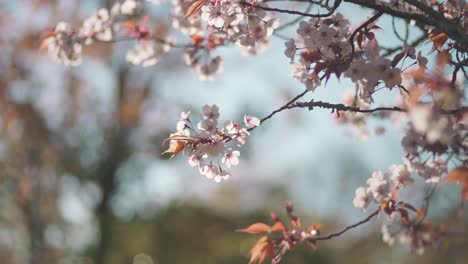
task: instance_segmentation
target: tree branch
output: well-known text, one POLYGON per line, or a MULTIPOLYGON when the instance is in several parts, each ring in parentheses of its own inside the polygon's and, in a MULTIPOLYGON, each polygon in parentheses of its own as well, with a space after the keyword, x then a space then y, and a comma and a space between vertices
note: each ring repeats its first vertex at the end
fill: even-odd
POLYGON ((362 109, 358 107, 349 106, 342 104, 334 104, 326 102, 320 101, 313 101, 313 100, 309 102, 299 102, 289 105, 289 109, 296 108, 307 108, 312 111, 314 107, 324 108, 327 109, 331 109, 333 112, 346 111, 364 113, 371 113, 381 111, 389 111, 406 112, 407 110, 408 109, 397 107, 398 106, 388 107, 379 107, 371 109, 362 109))
POLYGON ((374 212, 364 219, 352 225, 346 227, 342 230, 338 232, 330 234, 326 236, 312 238, 308 239, 312 242, 322 240, 328 240, 334 237, 336 237, 341 235, 349 230, 359 226, 368 222, 380 212, 380 208, 374 212))
POLYGON ((441 31, 447 34, 450 38, 463 44, 468 46, 468 34, 465 34, 463 30, 458 25, 444 17, 436 16, 438 17, 431 16, 431 14, 421 15, 423 14, 405 12, 393 9, 390 6, 379 4, 372 0, 344 0, 342 1, 351 3, 376 10, 392 16, 401 18, 409 21, 414 20, 422 24, 432 26, 441 31))
POLYGON ((294 10, 282 9, 270 7, 263 6, 255 4, 249 3, 245 1, 240 2, 242 5, 261 9, 268 11, 283 13, 285 13, 295 15, 299 15, 307 17, 318 18, 328 17, 332 15, 336 10, 339 6, 341 4, 342 0, 336 0, 333 6, 327 13, 323 14, 311 14, 294 10))

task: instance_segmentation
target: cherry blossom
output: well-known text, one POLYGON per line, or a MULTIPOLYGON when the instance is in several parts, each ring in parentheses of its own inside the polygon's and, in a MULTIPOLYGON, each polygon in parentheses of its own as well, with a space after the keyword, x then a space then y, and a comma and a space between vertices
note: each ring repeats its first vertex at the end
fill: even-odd
POLYGON ((245 115, 244 118, 244 122, 247 127, 250 128, 256 127, 260 125, 260 120, 258 118, 247 115, 245 115))
MULTIPOLYGON (((174 156, 187 149, 190 150, 187 156, 188 163, 192 167, 198 167, 199 173, 210 179, 212 179, 216 182, 220 182, 229 178, 232 174, 227 170, 239 164, 240 151, 236 150, 229 146, 233 141, 239 147, 245 144, 247 138, 250 134, 246 127, 242 127, 239 123, 228 120, 224 123, 224 127, 218 128, 220 114, 218 105, 204 105, 200 114, 200 120, 195 128, 190 119, 190 112, 182 112, 179 120, 176 125, 176 131, 165 141, 169 141, 169 148, 163 154, 168 153, 174 156)), ((245 114, 246 126, 259 123, 258 118, 246 115, 245 114)))
POLYGON ((55 61, 64 63, 65 65, 76 66, 82 63, 82 52, 84 39, 76 35, 69 24, 65 22, 59 22, 56 27, 54 31, 51 36, 46 39, 45 42, 47 45, 49 53, 55 61))
POLYGON ((355 193, 355 197, 353 200, 353 205, 357 208, 366 209, 369 204, 371 200, 369 189, 367 189, 364 187, 360 187, 356 189, 355 193))
POLYGON ((398 185, 401 186, 406 186, 414 182, 414 181, 411 176, 411 174, 406 167, 407 166, 400 164, 402 165, 391 165, 390 168, 390 172, 391 174, 390 179, 398 185))

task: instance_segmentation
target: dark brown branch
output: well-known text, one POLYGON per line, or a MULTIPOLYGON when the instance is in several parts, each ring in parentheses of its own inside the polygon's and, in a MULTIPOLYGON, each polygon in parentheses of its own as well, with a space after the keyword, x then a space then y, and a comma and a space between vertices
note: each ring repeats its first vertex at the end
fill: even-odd
MULTIPOLYGON (((330 109, 334 112, 346 111, 360 113, 372 113, 382 111, 386 111, 407 112, 407 109, 395 106, 391 107, 380 107, 369 109, 362 109, 358 107, 354 106, 349 106, 342 104, 334 104, 326 102, 320 101, 300 102, 295 102, 299 99, 305 95, 309 90, 305 90, 304 92, 298 95, 281 107, 275 110, 265 117, 260 120, 260 124, 262 124, 266 121, 271 118, 278 113, 288 109, 299 108, 308 108, 308 110, 313 110, 314 107, 330 109)), ((437 109, 440 113, 449 115, 453 115, 461 112, 466 111, 467 107, 461 107, 461 108, 449 110, 437 109)), ((257 127, 253 127, 248 129, 249 132, 257 127)))
POLYGON ((390 6, 379 4, 372 0, 344 0, 344 2, 347 2, 379 11, 392 16, 397 17, 404 19, 408 21, 413 20, 422 24, 432 26, 441 31, 445 33, 454 40, 463 44, 468 45, 468 34, 465 34, 461 27, 460 27, 455 23, 443 17, 437 16, 438 17, 431 16, 428 14, 425 15, 416 13, 410 13, 397 10, 390 7, 390 6))
POLYGON ((371 109, 362 109, 358 107, 349 106, 342 104, 334 104, 326 102, 318 101, 313 101, 313 100, 309 102, 298 102, 293 104, 289 106, 290 110, 292 108, 307 108, 312 111, 314 107, 324 108, 327 109, 331 109, 333 112, 346 111, 364 113, 371 113, 381 111, 390 111, 405 112, 408 110, 396 106, 392 107, 379 107, 371 109))
POLYGON ((241 4, 245 6, 262 9, 268 11, 283 13, 295 15, 299 15, 307 17, 318 18, 328 17, 332 15, 339 6, 340 5, 342 0, 336 0, 333 7, 326 13, 324 14, 311 14, 294 10, 283 9, 270 7, 263 6, 246 2, 247 1, 242 1, 241 4))
MULTIPOLYGON (((298 102, 291 104, 287 107, 288 109, 297 108, 307 108, 311 111, 315 107, 330 109, 334 112, 346 111, 364 113, 372 113, 382 111, 390 111, 403 112, 407 112, 407 109, 395 106, 391 107, 380 107, 369 109, 362 109, 358 107, 349 106, 342 104, 334 104, 326 102, 318 101, 313 101, 308 102, 298 102)), ((461 108, 449 110, 437 109, 440 113, 449 115, 456 114, 460 112, 465 111, 466 107, 461 107, 461 108)))
POLYGON ((322 240, 328 240, 334 237, 340 236, 341 235, 349 230, 357 227, 368 222, 380 212, 380 208, 374 212, 364 219, 352 225, 346 227, 342 230, 336 233, 333 233, 326 236, 311 238, 310 239, 311 242, 322 240))
POLYGON ((412 5, 428 15, 434 17, 434 18, 445 19, 442 15, 435 10, 433 8, 426 5, 419 0, 403 0, 406 2, 412 5))
MULTIPOLYGON (((283 30, 289 27, 290 26, 294 25, 298 22, 302 20, 304 17, 305 16, 300 16, 291 21, 284 24, 278 27, 275 31, 276 32, 283 30)), ((307 7, 305 11, 306 13, 310 12, 311 9, 313 5, 311 2, 307 7)))

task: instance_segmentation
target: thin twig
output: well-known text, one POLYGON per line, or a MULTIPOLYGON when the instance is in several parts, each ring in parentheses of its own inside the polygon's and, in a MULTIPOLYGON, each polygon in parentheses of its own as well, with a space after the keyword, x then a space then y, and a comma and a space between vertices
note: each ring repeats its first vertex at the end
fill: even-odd
POLYGON ((319 18, 328 17, 332 15, 339 6, 341 4, 341 0, 336 0, 338 1, 335 1, 334 5, 327 13, 323 14, 311 14, 299 11, 293 10, 276 8, 263 6, 255 4, 249 3, 245 1, 239 2, 243 5, 255 8, 262 9, 268 11, 283 13, 295 15, 299 15, 309 17, 315 18, 319 18))
POLYGON ((341 235, 349 230, 359 226, 363 224, 368 222, 380 212, 380 208, 374 212, 364 219, 352 225, 346 227, 342 230, 336 233, 328 234, 330 235, 320 237, 310 238, 311 242, 322 240, 328 240, 334 237, 340 236, 341 235))

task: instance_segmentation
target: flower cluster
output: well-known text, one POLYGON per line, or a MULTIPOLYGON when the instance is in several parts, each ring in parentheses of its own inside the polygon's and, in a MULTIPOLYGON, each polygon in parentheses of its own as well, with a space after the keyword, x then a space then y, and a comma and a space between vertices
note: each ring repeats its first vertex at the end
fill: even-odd
POLYGON ((170 51, 171 47, 169 44, 162 43, 158 43, 151 41, 138 41, 132 49, 127 52, 126 57, 127 61, 135 65, 140 65, 144 67, 148 67, 157 64, 162 56, 170 51))
POLYGON ((301 21, 297 30, 298 38, 289 40, 285 43, 286 49, 284 53, 292 62, 292 73, 293 77, 305 85, 309 90, 313 90, 320 85, 321 78, 325 77, 328 78, 333 73, 340 77, 344 63, 351 53, 351 47, 348 40, 351 33, 348 20, 339 13, 337 13, 330 17, 325 19, 312 19, 308 21, 301 21), (306 51, 299 53, 299 60, 295 63, 296 51, 302 49, 306 51), (323 71, 323 77, 318 76, 323 71))
POLYGON ((213 57, 215 58, 203 60, 202 56, 199 52, 199 48, 187 48, 184 53, 184 57, 186 64, 194 69, 199 75, 200 80, 213 80, 214 76, 219 73, 223 71, 223 59, 219 56, 213 57))
MULTIPOLYGON (((53 33, 45 39, 45 43, 54 59, 65 64, 74 66, 79 65, 82 61, 82 53, 83 45, 91 45, 94 41, 107 42, 112 40, 119 26, 116 23, 138 13, 141 9, 141 2, 134 0, 126 0, 124 1, 115 3, 110 10, 102 8, 90 17, 85 19, 81 27, 77 30, 73 30, 70 25, 64 22, 60 22, 56 27, 53 33)), ((144 67, 151 66, 157 63, 161 57, 169 51, 172 46, 168 43, 159 43, 150 39, 150 34, 147 24, 147 16, 138 24, 130 22, 125 22, 124 26, 124 34, 138 40, 134 47, 126 53, 126 60, 135 65, 140 65, 144 67)))
POLYGON ((429 182, 438 182, 441 176, 447 173, 447 162, 441 159, 442 155, 449 153, 453 155, 461 155, 462 158, 468 151, 468 144, 466 140, 466 125, 463 120, 455 121, 453 117, 445 114, 427 105, 416 105, 411 108, 409 115, 410 121, 405 131, 405 135, 402 140, 402 144, 408 158, 404 159, 405 163, 411 171, 416 172, 429 182))
POLYGON ((358 187, 355 192, 355 197, 353 201, 354 206, 365 210, 372 201, 379 205, 392 198, 392 193, 398 189, 409 185, 414 182, 411 176, 411 172, 406 165, 391 165, 389 169, 389 173, 385 173, 379 170, 374 172, 371 177, 367 181, 367 187, 358 187))
POLYGON ((371 178, 367 181, 368 187, 359 187, 356 191, 356 196, 353 201, 356 207, 365 209, 371 201, 376 202, 379 208, 378 210, 388 215, 381 227, 382 237, 383 241, 390 245, 394 245, 398 235, 400 244, 409 244, 412 250, 420 254, 424 252, 425 248, 435 246, 446 234, 444 230, 438 227, 433 226, 432 224, 425 220, 427 208, 423 207, 417 209, 412 205, 403 201, 397 201, 398 197, 398 188, 406 186, 414 182, 411 176, 411 170, 405 165, 392 165, 388 174, 378 171, 374 172, 371 178), (411 212, 415 213, 413 217, 409 216, 411 212), (391 182, 395 184, 391 188, 391 182))
POLYGON ((82 60, 82 54, 83 44, 85 39, 75 34, 71 27, 68 23, 64 22, 59 22, 52 33, 44 40, 43 44, 47 46, 49 53, 55 61, 60 62, 66 65, 75 66, 81 64, 82 60))
MULTIPOLYGON (((245 48, 251 53, 256 53, 256 51, 261 50, 264 46, 268 45, 268 38, 272 35, 274 30, 279 27, 279 19, 273 17, 267 12, 259 8, 250 8, 244 13, 239 1, 225 1, 212 1, 201 9, 201 18, 208 23, 208 30, 220 38, 234 42, 245 48)), ((266 6, 263 2, 261 5, 266 6)))
POLYGON ((190 36, 194 45, 184 48, 184 55, 186 64, 191 67, 200 75, 200 79, 205 80, 210 80, 216 74, 222 71, 222 58, 218 56, 211 58, 210 53, 218 47, 227 43, 237 43, 243 50, 244 54, 255 54, 264 49, 269 43, 269 39, 275 30, 279 25, 279 20, 263 10, 254 8, 246 9, 242 9, 240 1, 216 1, 200 0, 192 3, 190 5, 182 1, 175 1, 174 15, 172 19, 174 27, 179 29, 184 33, 190 36), (206 24, 206 32, 202 29, 206 24), (198 14, 193 10, 198 10, 198 14))
POLYGON ((245 144, 246 140, 250 134, 248 130, 260 125, 260 119, 247 115, 244 116, 244 126, 238 123, 229 120, 225 122, 223 128, 218 128, 218 120, 220 116, 218 105, 204 105, 200 117, 200 121, 195 128, 190 119, 190 112, 182 112, 176 127, 176 131, 167 139, 170 143, 169 149, 162 153, 170 153, 174 156, 186 149, 190 149, 187 159, 190 166, 198 168, 200 173, 208 178, 217 182, 228 179, 230 175, 229 169, 234 166, 238 165, 239 161, 240 152, 228 146, 230 142, 234 142, 239 147, 245 144))

